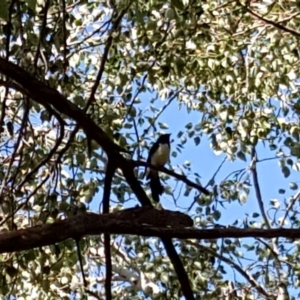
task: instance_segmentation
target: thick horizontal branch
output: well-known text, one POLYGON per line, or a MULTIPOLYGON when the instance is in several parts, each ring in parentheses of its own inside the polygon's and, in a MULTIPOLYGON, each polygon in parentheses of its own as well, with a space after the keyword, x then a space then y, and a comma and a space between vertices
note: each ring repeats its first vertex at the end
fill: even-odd
MULTIPOLYGON (((251 229, 223 228, 204 230, 189 228, 185 228, 184 225, 176 224, 179 226, 166 227, 161 218, 167 212, 163 211, 153 210, 155 214, 152 214, 153 220, 158 220, 157 227, 146 224, 140 218, 135 219, 133 218, 126 219, 131 213, 120 217, 120 213, 105 214, 101 215, 90 213, 75 216, 71 218, 51 224, 47 224, 30 228, 0 234, 0 253, 20 251, 53 244, 64 241, 69 238, 74 238, 105 233, 110 234, 126 234, 144 236, 154 236, 164 238, 193 239, 207 239, 230 238, 258 237, 265 238, 283 237, 293 239, 300 238, 300 229, 251 229)), ((173 211, 172 222, 176 219, 179 220, 183 215, 183 219, 187 216, 173 211)))
MULTIPOLYGON (((59 92, 34 78, 33 76, 21 68, 9 62, 4 59, 0 58, 0 72, 11 79, 17 87, 14 88, 38 103, 46 107, 50 106, 59 113, 63 114, 76 121, 86 134, 89 139, 94 139, 105 151, 109 158, 113 158, 117 166, 122 169, 124 177, 139 201, 144 206, 152 207, 150 201, 134 174, 132 164, 119 153, 124 151, 121 147, 114 143, 104 131, 94 123, 92 119, 82 110, 64 97, 59 92)), ((170 238, 162 239, 163 244, 176 272, 182 288, 183 293, 186 299, 194 299, 190 284, 183 265, 170 238)), ((32 247, 27 244, 27 249, 32 247)), ((44 240, 47 244, 51 244, 44 240)), ((63 236, 63 239, 68 238, 63 236)), ((23 250, 23 247, 18 250, 23 250)), ((12 251, 18 251, 13 249, 12 251)))

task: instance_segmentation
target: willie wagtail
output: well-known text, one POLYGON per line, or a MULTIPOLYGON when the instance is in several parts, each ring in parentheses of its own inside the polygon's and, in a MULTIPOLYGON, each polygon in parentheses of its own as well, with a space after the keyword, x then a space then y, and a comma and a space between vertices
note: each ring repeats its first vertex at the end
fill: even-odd
MULTIPOLYGON (((148 158, 146 162, 155 166, 160 167, 164 166, 169 160, 170 154, 170 134, 162 134, 157 140, 150 149, 148 158)), ((150 186, 152 197, 155 202, 159 202, 159 195, 162 195, 164 189, 161 183, 158 175, 158 171, 153 169, 148 168, 147 175, 146 179, 150 179, 150 186)), ((198 190, 204 194, 209 195, 209 191, 205 188, 199 185, 198 190)))
MULTIPOLYGON (((152 146, 150 149, 148 157, 147 162, 155 166, 160 167, 164 166, 169 160, 170 154, 170 134, 162 134, 152 146)), ((159 195, 162 195, 164 189, 161 183, 158 175, 158 171, 153 169, 148 168, 147 175, 146 179, 150 179, 150 186, 152 197, 155 202, 159 202, 159 195)))

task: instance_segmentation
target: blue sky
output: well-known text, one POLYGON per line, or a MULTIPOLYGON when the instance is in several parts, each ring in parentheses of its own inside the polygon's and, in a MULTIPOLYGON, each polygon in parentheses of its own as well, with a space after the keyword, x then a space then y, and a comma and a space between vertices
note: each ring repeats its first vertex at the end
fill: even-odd
MULTIPOLYGON (((193 139, 188 139, 181 152, 177 152, 177 157, 171 157, 171 165, 176 168, 178 164, 180 166, 187 160, 191 162, 191 174, 187 174, 189 179, 194 180, 192 173, 197 172, 201 177, 201 181, 204 186, 208 183, 224 159, 226 154, 216 155, 211 148, 209 140, 206 136, 202 136, 200 145, 196 146, 193 139)), ((263 199, 266 208, 269 208, 270 200, 277 199, 281 202, 285 199, 297 193, 289 189, 289 182, 293 181, 299 183, 298 176, 298 172, 291 171, 291 176, 285 179, 278 165, 278 159, 272 159, 257 164, 260 187, 263 199), (287 192, 283 196, 277 192, 281 188, 285 188, 287 192)), ((168 125, 168 129, 161 130, 156 126, 158 131, 171 133, 172 142, 171 146, 174 151, 176 148, 176 144, 181 144, 177 137, 179 131, 186 132, 185 126, 187 123, 198 124, 201 117, 201 112, 195 111, 188 112, 183 105, 179 110, 178 101, 173 101, 169 107, 161 114, 156 125, 160 122, 168 125)), ((242 204, 238 201, 232 201, 224 204, 224 208, 218 205, 218 208, 221 212, 221 217, 216 223, 226 226, 230 226, 237 220, 239 221, 237 226, 241 226, 245 217, 246 219, 260 222, 262 220, 261 215, 254 219, 252 217, 253 213, 260 213, 255 194, 251 186, 249 196, 246 203, 242 204)), ((185 212, 193 201, 194 190, 188 197, 180 196, 176 206, 173 201, 172 197, 166 194, 161 197, 161 204, 165 209, 178 210, 185 212)), ((243 168, 248 169, 250 161, 248 156, 246 162, 238 159, 234 161, 226 161, 215 179, 217 186, 229 173, 243 168)), ((148 109, 150 105, 160 108, 164 106, 166 102, 158 99, 154 104, 150 104, 150 95, 147 92, 140 97, 142 103, 138 106, 145 110, 143 117, 154 114, 148 109)), ((277 151, 271 151, 260 142, 257 148, 258 158, 263 159, 274 157, 277 151)), ((221 263, 223 264, 228 275, 224 276, 230 280, 244 282, 244 278, 238 274, 229 266, 225 263, 221 263)), ((93 198, 89 206, 90 210, 99 211, 99 203, 102 198, 102 190, 93 198)), ((155 141, 157 137, 153 135, 153 131, 148 131, 146 139, 149 146, 155 141)), ((251 263, 255 262, 256 256, 252 253, 247 252, 242 246, 239 250, 243 251, 247 258, 253 260, 251 263)), ((127 201, 124 207, 133 207, 140 203, 133 196, 133 200, 127 201)), ((241 245, 254 243, 253 239, 248 238, 241 240, 241 245)), ((197 213, 194 206, 190 213, 191 217, 197 217, 197 213)), ((143 127, 137 129, 142 136, 145 127, 150 125, 146 123, 143 127)), ((174 186, 174 180, 170 179, 167 183, 171 186, 174 186)), ((147 153, 145 150, 142 155, 146 160, 147 153)), ((96 174, 88 175, 89 178, 95 176, 96 174)), ((133 128, 126 131, 133 132, 133 128)), ((116 199, 112 194, 112 199, 116 201, 116 199)), ((277 216, 283 215, 280 211, 277 216)), ((249 264, 247 260, 245 266, 249 264)), ((207 188, 211 190, 212 186, 207 188)), ((111 203, 112 206, 116 205, 111 203)))
MULTIPOLYGON (((209 139, 205 136, 203 136, 200 143, 197 147, 192 139, 188 139, 181 152, 177 152, 177 157, 171 157, 171 165, 176 168, 177 165, 182 165, 186 160, 191 162, 191 173, 196 172, 201 176, 201 181, 203 185, 207 184, 222 162, 225 158, 225 154, 216 155, 210 147, 209 139)), ((285 196, 278 193, 279 188, 286 188, 288 197, 296 192, 289 190, 288 185, 291 180, 297 182, 298 173, 294 171, 291 172, 291 176, 285 179, 278 165, 278 159, 271 159, 257 164, 259 181, 264 202, 267 207, 271 199, 276 198, 280 200, 285 196)), ((179 131, 186 132, 185 125, 190 122, 198 125, 201 113, 196 111, 187 112, 185 108, 178 109, 178 103, 175 101, 160 115, 159 122, 168 124, 169 128, 161 131, 171 133, 172 145, 173 152, 176 148, 176 144, 181 144, 177 137, 179 131)), ((227 208, 223 211, 221 220, 223 224, 230 224, 236 220, 236 216, 244 217, 247 212, 248 216, 254 212, 258 212, 258 206, 253 192, 251 187, 251 193, 246 203, 242 205, 238 202, 234 202, 228 203, 227 208)), ((227 160, 218 174, 215 180, 217 184, 229 174, 233 171, 238 170, 243 168, 248 169, 250 161, 247 156, 247 162, 237 159, 234 161, 227 160)), ((264 146, 260 142, 257 148, 258 158, 262 159, 274 157, 276 152, 269 150, 268 146, 264 146)), ((172 200, 168 195, 164 194, 161 200, 162 205, 166 208, 171 209, 175 208, 172 200)), ((193 200, 192 198, 182 196, 178 203, 180 207, 188 207, 193 200)), ((153 132, 149 132, 148 136, 152 137, 152 143, 157 138, 153 136, 153 132)), ((164 103, 157 100, 157 106, 163 106, 164 103)), ((187 177, 193 181, 193 175, 187 177)), ((145 97, 145 107, 147 107, 147 100, 145 97)), ((140 130, 139 134, 143 134, 143 130, 140 130)), ((146 152, 142 154, 146 159, 146 152)), ((156 130, 160 131, 158 125, 156 130)), ((190 195, 194 195, 193 191, 190 195)))
MULTIPOLYGON (((191 162, 191 173, 196 172, 201 176, 201 181, 204 186, 208 183, 224 159, 226 154, 215 155, 211 148, 209 140, 206 136, 202 136, 200 145, 196 146, 193 139, 188 139, 181 152, 177 152, 177 157, 171 157, 171 164, 173 167, 180 166, 187 160, 191 162)), ((259 181, 263 200, 266 209, 270 208, 270 201, 276 198, 280 202, 296 193, 289 189, 289 182, 293 181, 299 183, 297 172, 291 170, 291 176, 285 179, 278 165, 278 159, 272 159, 257 164, 259 181), (287 192, 283 195, 278 193, 279 188, 285 188, 287 192)), ((179 131, 186 131, 185 126, 187 123, 198 124, 201 117, 201 112, 195 111, 187 112, 183 104, 180 110, 176 99, 160 116, 156 125, 158 131, 172 133, 172 149, 175 150, 176 144, 180 144, 177 137, 179 131), (167 124, 169 128, 162 130, 159 129, 158 122, 167 124)), ((221 218, 216 222, 225 226, 232 225, 237 219, 239 227, 245 218, 259 222, 262 220, 261 215, 254 219, 252 217, 253 213, 260 213, 256 197, 252 187, 246 203, 242 204, 238 201, 232 201, 224 204, 224 209, 218 204, 218 208, 221 212, 221 218)), ((247 171, 250 163, 249 158, 248 156, 246 162, 237 159, 233 161, 227 160, 218 174, 215 179, 217 186, 229 174, 234 171, 245 168, 247 171)), ((180 196, 176 206, 171 196, 164 194, 161 198, 161 203, 164 208, 174 210, 181 210, 185 212, 193 201, 194 190, 188 197, 180 196)), ((138 106, 146 111, 142 117, 154 115, 149 109, 150 105, 160 108, 167 103, 158 99, 154 103, 150 104, 150 99, 154 97, 150 93, 146 92, 138 96, 142 103, 138 106)), ((268 146, 264 147, 261 142, 256 148, 259 160, 275 156, 276 151, 270 151, 268 146)), ((100 202, 102 198, 101 192, 93 198, 90 209, 98 211, 100 202)), ((149 131, 146 140, 150 146, 156 139, 153 135, 153 131, 149 131)), ((140 203, 135 199, 125 203, 124 207, 132 207, 140 203)), ((231 267, 225 267, 228 274, 228 278, 234 280, 233 273, 231 267)), ((254 255, 244 250, 246 258, 256 259, 254 255)), ((242 243, 251 243, 255 240, 247 238, 242 240, 242 243)), ((193 217, 197 216, 195 205, 190 213, 193 217)), ((146 123, 142 128, 138 128, 140 136, 146 126, 150 125, 146 123)), ((175 185, 175 181, 171 179, 167 182, 171 186, 175 185)), ((146 160, 147 153, 144 150, 143 156, 146 160)), ((187 178, 194 180, 193 176, 189 174, 187 178)), ((282 211, 277 214, 277 218, 282 215, 282 211)), ((280 207, 284 210, 284 205, 280 207)), ((209 190, 213 187, 208 186, 209 190)), ((235 277, 239 280, 240 276, 235 277)), ((113 200, 117 200, 113 196, 113 200)))
MULTIPOLYGON (((211 148, 207 137, 203 137, 200 144, 197 147, 192 139, 188 140, 181 152, 177 153, 177 157, 171 157, 171 166, 181 165, 187 160, 191 161, 191 166, 192 172, 197 172, 201 177, 201 181, 203 185, 207 184, 225 157, 225 154, 215 155, 211 148)), ((271 200, 276 198, 280 201, 294 194, 295 191, 290 190, 288 186, 290 181, 298 181, 298 173, 294 171, 291 172, 291 176, 285 179, 278 165, 278 159, 272 159, 257 164, 260 187, 263 199, 266 208, 269 208, 269 204, 271 200), (281 195, 277 192, 281 188, 286 188, 286 194, 281 195)), ((160 115, 159 122, 168 124, 169 128, 161 131, 165 132, 172 133, 172 148, 175 150, 177 141, 177 133, 180 131, 185 131, 185 125, 190 122, 197 124, 200 118, 200 112, 195 111, 189 112, 184 108, 178 109, 178 101, 175 101, 160 115)), ((252 214, 256 212, 260 213, 255 194, 251 186, 249 196, 245 204, 241 204, 237 201, 224 204, 224 208, 218 206, 222 213, 221 217, 218 223, 224 225, 232 225, 234 221, 239 220, 239 226, 244 218, 248 215, 248 221, 252 219, 252 214)), ((181 196, 178 201, 178 206, 175 206, 171 196, 164 194, 161 198, 161 204, 165 209, 179 210, 183 207, 183 211, 192 204, 194 192, 188 197, 181 196)), ((249 157, 247 157, 247 162, 238 159, 235 161, 226 161, 215 180, 218 185, 231 171, 249 167, 249 157)), ((264 147, 261 142, 257 148, 258 158, 263 159, 275 156, 276 151, 270 151, 268 146, 264 147)), ((228 273, 228 278, 234 281, 234 279, 244 281, 239 274, 234 274, 231 267, 225 265, 225 268, 228 273)), ((126 203, 126 207, 134 206, 138 204, 137 200, 133 200, 126 203)), ((241 244, 252 243, 253 239, 248 238, 242 240, 241 244)), ((255 256, 250 253, 244 253, 247 258, 255 260, 255 256)), ((143 104, 146 108, 149 103, 148 99, 143 97, 143 104)), ((152 137, 152 143, 157 137, 153 137, 150 131, 147 135, 152 137)), ((162 106, 166 103, 158 101, 157 106, 162 106)), ((196 216, 195 208, 189 214, 196 216)), ((261 216, 252 220, 262 221, 261 216)), ((167 182, 172 186, 174 181, 171 180, 167 182)), ((142 153, 145 159, 146 153, 142 153)), ((187 176, 192 180, 194 178, 187 176)), ((142 129, 139 133, 143 133, 142 129)), ((283 215, 279 213, 278 216, 283 215)))
MULTIPOLYGON (((299 185, 298 172, 292 170, 290 176, 285 179, 278 165, 278 159, 267 160, 257 164, 258 175, 263 201, 268 214, 270 206, 270 201, 276 199, 280 202, 289 197, 294 195, 297 191, 289 189, 289 183, 292 181, 299 185), (281 194, 278 192, 280 188, 286 189, 286 194, 281 194)), ((195 146, 192 138, 186 145, 182 153, 178 154, 177 158, 171 158, 172 165, 181 164, 186 160, 192 161, 192 169, 201 175, 203 185, 207 184, 223 160, 226 155, 222 154, 217 156, 210 147, 208 138, 201 138, 201 145, 195 146)), ((237 201, 226 204, 224 209, 218 207, 222 213, 219 223, 223 225, 232 225, 237 219, 241 221, 247 216, 249 220, 254 212, 260 213, 259 208, 253 188, 251 188, 249 196, 245 204, 241 204, 237 201)), ((176 140, 176 133, 184 129, 184 125, 189 122, 196 124, 200 121, 200 112, 193 112, 187 113, 185 109, 178 110, 177 103, 173 103, 172 107, 164 112, 161 117, 162 121, 168 123, 170 128, 169 132, 174 133, 172 138, 176 140)), ((249 164, 249 157, 247 157, 247 163, 238 159, 235 161, 226 161, 216 178, 217 185, 231 172, 243 168, 248 168, 249 164)), ((259 143, 257 149, 258 159, 262 159, 274 157, 276 152, 269 150, 269 147, 259 143)), ((161 201, 164 207, 174 209, 171 201, 168 196, 164 196, 161 201)), ((234 281, 232 268, 224 264, 229 278, 234 281)), ((241 244, 250 244, 254 242, 253 238, 242 239, 241 244)), ((255 255, 244 251, 246 257, 255 260, 255 255)), ((193 200, 189 198, 183 198, 181 202, 185 202, 189 203, 193 200)), ((290 290, 290 296, 295 295, 296 289, 290 290)), ((237 273, 235 279, 242 280, 240 275, 237 273)), ((262 220, 261 216, 252 220, 262 220)), ((277 216, 282 216, 282 210, 277 216)), ((274 211, 270 211, 271 218, 274 211)), ((280 207, 284 210, 284 205, 280 207)), ((291 225, 287 223, 287 228, 291 225)))

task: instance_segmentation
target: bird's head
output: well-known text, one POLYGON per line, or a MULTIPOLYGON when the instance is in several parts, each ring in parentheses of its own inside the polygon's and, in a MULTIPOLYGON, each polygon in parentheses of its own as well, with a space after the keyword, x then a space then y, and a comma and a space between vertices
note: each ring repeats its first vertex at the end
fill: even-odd
POLYGON ((170 143, 170 135, 172 134, 164 134, 160 135, 160 136, 157 141, 159 143, 170 143))

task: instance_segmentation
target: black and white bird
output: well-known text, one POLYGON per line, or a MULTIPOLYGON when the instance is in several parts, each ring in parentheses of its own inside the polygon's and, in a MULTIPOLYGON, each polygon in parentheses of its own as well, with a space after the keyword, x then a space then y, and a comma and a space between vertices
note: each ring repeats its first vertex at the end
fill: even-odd
MULTIPOLYGON (((169 160, 170 156, 170 134, 162 134, 152 146, 150 149, 147 161, 147 163, 151 164, 155 166, 160 167, 164 166, 169 160)), ((152 197, 155 202, 159 202, 159 196, 163 194, 164 189, 160 181, 159 175, 157 170, 152 169, 148 168, 146 178, 150 180, 150 186, 152 197)))

